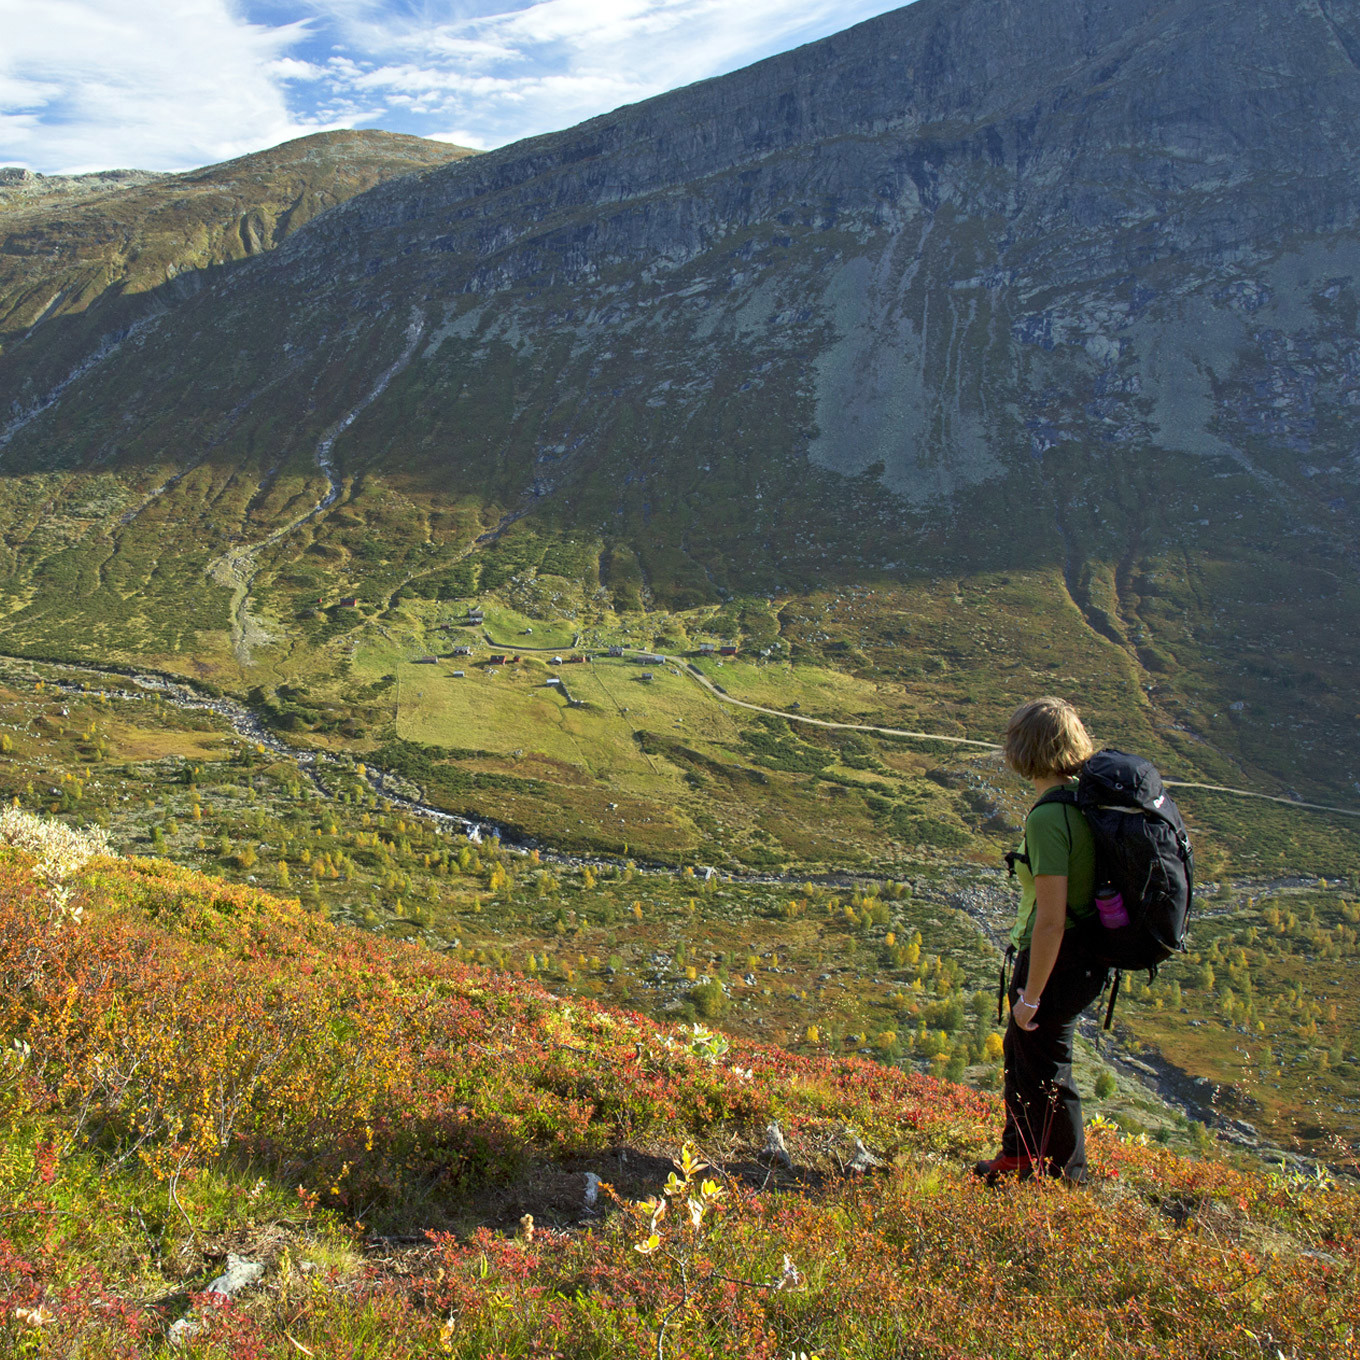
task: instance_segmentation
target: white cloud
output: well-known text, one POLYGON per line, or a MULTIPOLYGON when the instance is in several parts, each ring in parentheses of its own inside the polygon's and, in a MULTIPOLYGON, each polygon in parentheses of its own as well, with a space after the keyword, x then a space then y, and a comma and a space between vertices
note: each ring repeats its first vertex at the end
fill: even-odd
POLYGON ((242 22, 222 0, 0 0, 0 84, 5 114, 0 120, 0 162, 24 164, 46 172, 73 172, 114 166, 172 170, 218 161, 316 129, 312 121, 294 116, 280 88, 275 62, 305 33, 299 22, 269 29, 242 22))
POLYGON ((170 170, 219 160, 324 127, 376 124, 484 149, 555 129, 669 89, 727 71, 893 8, 896 0, 345 0, 0 0, 0 160, 51 172, 120 166, 170 170), (246 4, 271 22, 248 22, 246 4))
POLYGON ((285 80, 313 81, 325 78, 329 72, 325 66, 288 57, 283 57, 268 63, 265 69, 270 74, 285 80))
POLYGON ((427 134, 432 140, 448 143, 459 147, 480 150, 490 149, 485 143, 479 140, 481 134, 470 129, 462 128, 456 128, 445 132, 439 132, 427 134))
POLYGON ((344 48, 368 54, 361 71, 337 72, 338 82, 356 91, 384 90, 418 102, 421 113, 474 131, 474 145, 493 145, 557 128, 663 91, 736 68, 758 58, 839 29, 895 6, 871 0, 612 0, 547 0, 470 15, 451 2, 426 4, 417 12, 396 15, 380 0, 328 0, 323 12, 346 38, 344 48))

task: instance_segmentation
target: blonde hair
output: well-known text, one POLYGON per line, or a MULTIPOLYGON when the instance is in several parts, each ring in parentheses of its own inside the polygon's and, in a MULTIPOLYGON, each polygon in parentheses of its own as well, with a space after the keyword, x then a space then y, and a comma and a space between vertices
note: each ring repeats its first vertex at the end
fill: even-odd
POLYGON ((1050 695, 1029 701, 1015 710, 1008 721, 1003 752, 1007 765, 1023 778, 1033 779, 1059 775, 1069 776, 1077 773, 1094 751, 1094 745, 1075 708, 1065 700, 1050 695))

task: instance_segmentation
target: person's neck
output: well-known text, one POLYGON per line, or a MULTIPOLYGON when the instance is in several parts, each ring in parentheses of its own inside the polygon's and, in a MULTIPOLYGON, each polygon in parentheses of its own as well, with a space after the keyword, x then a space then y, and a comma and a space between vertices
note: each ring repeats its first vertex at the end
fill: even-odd
POLYGON ((1052 774, 1035 778, 1030 781, 1037 797, 1041 797, 1052 789, 1065 786, 1070 782, 1068 776, 1060 774, 1052 774))

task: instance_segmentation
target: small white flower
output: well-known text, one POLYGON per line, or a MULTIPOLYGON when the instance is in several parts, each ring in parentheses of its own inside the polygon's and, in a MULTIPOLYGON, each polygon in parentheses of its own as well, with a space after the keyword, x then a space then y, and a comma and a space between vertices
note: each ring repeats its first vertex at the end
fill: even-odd
POLYGON ((36 1306, 31 1308, 15 1308, 12 1313, 13 1317, 20 1325, 36 1329, 54 1321, 56 1315, 41 1306, 36 1306))

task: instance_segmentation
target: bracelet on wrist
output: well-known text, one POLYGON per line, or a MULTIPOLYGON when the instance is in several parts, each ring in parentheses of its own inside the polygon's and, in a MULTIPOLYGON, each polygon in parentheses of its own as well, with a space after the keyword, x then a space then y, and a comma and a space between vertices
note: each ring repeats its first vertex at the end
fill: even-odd
POLYGON ((1037 1010, 1040 1004, 1038 1000, 1029 1000, 1022 992, 1017 999, 1017 1004, 1022 1003, 1032 1009, 1037 1010))

